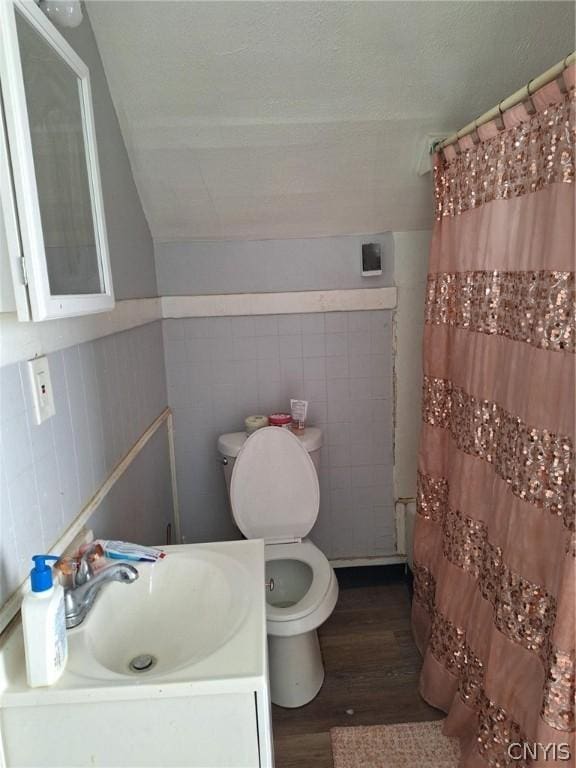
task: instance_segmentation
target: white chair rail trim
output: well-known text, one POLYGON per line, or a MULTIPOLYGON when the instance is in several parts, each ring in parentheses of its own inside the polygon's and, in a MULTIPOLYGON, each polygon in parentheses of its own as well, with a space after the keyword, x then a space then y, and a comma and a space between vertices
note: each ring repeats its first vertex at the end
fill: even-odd
POLYGON ((162 318, 268 315, 388 309, 395 309, 397 297, 397 287, 376 288, 272 293, 255 293, 185 296, 166 296, 162 298, 162 318))
POLYGON ((173 318, 265 315, 394 309, 397 302, 397 287, 376 288, 274 293, 202 295, 190 296, 172 296, 117 301, 113 311, 74 318, 40 322, 18 322, 15 313, 0 313, 0 366, 15 363, 163 319, 173 318))
POLYGON ((72 318, 39 322, 19 322, 15 313, 0 313, 0 367, 54 352, 62 349, 133 328, 161 319, 161 303, 159 298, 148 298, 117 301, 113 311, 72 318))

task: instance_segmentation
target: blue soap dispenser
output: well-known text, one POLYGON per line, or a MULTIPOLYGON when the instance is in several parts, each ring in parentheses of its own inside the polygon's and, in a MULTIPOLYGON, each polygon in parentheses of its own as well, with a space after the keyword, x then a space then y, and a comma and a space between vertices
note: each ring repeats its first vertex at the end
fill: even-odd
POLYGON ((34 565, 30 573, 30 590, 24 598, 22 605, 22 617, 26 665, 27 682, 30 687, 48 686, 56 682, 64 670, 67 659, 67 643, 65 619, 64 590, 58 582, 54 583, 52 570, 46 561, 56 561, 60 558, 50 555, 36 555, 32 558, 34 565))

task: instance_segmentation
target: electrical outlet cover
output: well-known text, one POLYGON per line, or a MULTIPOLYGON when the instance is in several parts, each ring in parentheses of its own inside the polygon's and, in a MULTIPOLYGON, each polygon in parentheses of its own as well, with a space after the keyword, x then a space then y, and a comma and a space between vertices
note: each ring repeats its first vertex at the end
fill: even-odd
POLYGON ((55 407, 48 361, 46 355, 27 362, 34 410, 35 423, 39 425, 55 414, 55 407))

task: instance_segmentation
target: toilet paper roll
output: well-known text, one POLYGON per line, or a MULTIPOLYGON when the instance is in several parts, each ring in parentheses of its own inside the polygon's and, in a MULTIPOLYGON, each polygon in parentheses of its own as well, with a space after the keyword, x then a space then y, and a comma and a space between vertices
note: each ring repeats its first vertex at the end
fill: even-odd
POLYGON ((269 421, 267 416, 263 415, 251 415, 245 419, 245 429, 247 434, 249 435, 261 428, 269 426, 269 421))

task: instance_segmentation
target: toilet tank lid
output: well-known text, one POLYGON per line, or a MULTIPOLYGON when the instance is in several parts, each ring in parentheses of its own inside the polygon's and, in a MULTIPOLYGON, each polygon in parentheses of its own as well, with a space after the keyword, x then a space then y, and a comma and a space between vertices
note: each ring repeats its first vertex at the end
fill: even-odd
MULTIPOLYGON (((231 458, 236 458, 247 438, 246 432, 234 432, 220 435, 218 439, 217 446, 219 453, 223 456, 231 458)), ((304 434, 298 437, 299 440, 305 449, 310 453, 319 449, 322 444, 322 429, 315 427, 308 427, 304 430, 304 434)))

